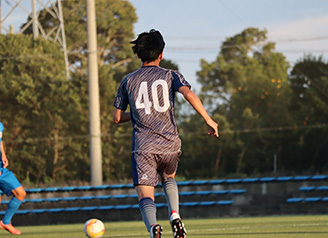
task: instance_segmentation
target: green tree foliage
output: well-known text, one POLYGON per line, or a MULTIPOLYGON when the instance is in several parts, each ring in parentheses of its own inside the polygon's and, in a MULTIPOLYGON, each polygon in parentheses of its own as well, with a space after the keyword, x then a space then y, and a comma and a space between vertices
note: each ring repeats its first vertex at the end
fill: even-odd
MULTIPOLYGON (((208 150, 214 150, 210 146, 200 146, 197 153, 207 155, 199 162, 208 168, 211 177, 233 174, 234 175, 251 174, 272 171, 272 156, 277 153, 284 140, 284 135, 277 133, 266 133, 263 129, 292 125, 289 113, 288 103, 290 95, 290 89, 288 85, 287 74, 288 64, 282 54, 274 51, 274 43, 266 42, 266 31, 253 28, 248 28, 241 33, 229 38, 222 44, 221 51, 214 62, 209 63, 202 59, 201 64, 202 69, 198 73, 198 80, 202 86, 202 97, 205 104, 210 105, 209 109, 218 120, 222 128, 220 141, 216 141, 215 153, 208 150), (214 168, 223 168, 221 174, 219 169, 215 169, 214 173, 210 170, 214 168), (251 131, 255 133, 245 133, 251 131)), ((191 153, 186 157, 194 157, 191 153)), ((192 143, 190 140, 185 143, 192 143)), ((208 145, 212 143, 208 141, 208 145)))
POLYGON ((328 62, 324 61, 322 57, 316 58, 312 56, 307 56, 295 64, 292 70, 289 79, 293 92, 293 96, 291 104, 291 110, 296 124, 305 129, 299 130, 295 134, 294 146, 296 157, 288 167, 295 167, 299 169, 304 169, 304 167, 313 172, 325 172, 328 168, 327 158, 328 154, 327 147, 328 141, 326 136, 328 131, 327 127, 328 117, 328 62))
POLYGON ((59 47, 50 42, 42 40, 35 41, 31 36, 17 35, 9 35, 5 36, 1 35, 0 45, 1 49, 0 76, 1 86, 1 119, 6 127, 5 140, 7 147, 8 158, 12 158, 11 164, 20 179, 24 179, 36 181, 66 177, 69 170, 73 168, 73 173, 69 176, 74 177, 74 166, 69 163, 72 159, 70 152, 74 147, 70 141, 63 141, 62 138, 66 136, 66 129, 71 126, 67 120, 67 115, 75 111, 74 97, 76 97, 75 93, 71 90, 70 85, 64 73, 64 61, 61 53, 59 47))
MULTIPOLYGON (((57 114, 46 117, 37 117, 37 125, 43 125, 45 129, 39 131, 38 135, 27 133, 24 138, 28 138, 35 143, 36 137, 44 147, 40 148, 35 145, 26 144, 26 154, 30 154, 27 150, 39 150, 34 153, 39 153, 39 157, 43 159, 45 170, 34 163, 35 168, 29 170, 29 179, 33 182, 43 182, 50 181, 61 182, 73 179, 84 181, 88 181, 90 177, 89 160, 89 127, 88 96, 87 61, 86 1, 63 1, 62 6, 70 68, 70 79, 63 78, 66 88, 61 91, 59 85, 53 84, 50 88, 56 92, 57 100, 52 98, 44 102, 47 106, 56 105, 57 114), (46 126, 52 122, 56 125, 55 129, 46 126), (52 150, 58 151, 53 153, 57 159, 52 159, 52 150), (60 119, 58 115, 61 111, 65 111, 60 119), (65 97, 70 97, 71 101, 67 102, 65 97), (59 152, 65 150, 69 155, 59 152), (52 163, 58 163, 55 169, 52 163), (61 145, 56 142, 57 137, 61 145), (65 148, 71 145, 71 149, 65 148), (63 164, 59 165, 61 159, 63 164), (30 175, 37 172, 37 175, 30 175), (47 129, 51 131, 46 133, 47 129)), ((96 14, 99 74, 101 122, 104 180, 118 180, 130 176, 129 169, 130 165, 131 129, 128 125, 119 126, 112 124, 113 102, 118 85, 123 76, 140 66, 138 59, 134 56, 129 43, 134 37, 133 26, 137 19, 134 8, 128 1, 120 0, 105 0, 96 2, 96 14)), ((55 38, 56 32, 51 31, 52 27, 58 24, 48 11, 42 9, 39 13, 39 22, 50 38, 55 38)), ((36 69, 35 71, 26 70, 26 74, 41 85, 39 90, 52 96, 45 85, 44 77, 35 77, 34 73, 41 71, 36 69)), ((32 39, 28 48, 47 58, 47 49, 34 48, 32 39)), ((56 47, 57 62, 52 65, 63 66, 63 53, 56 47)), ((28 35, 32 34, 32 29, 30 25, 24 33, 28 35)), ((38 60, 38 68, 45 68, 42 61, 38 60)), ((19 171, 21 178, 26 178, 25 171, 19 171)), ((42 102, 41 98, 34 98, 35 104, 42 102)), ((34 95, 28 88, 25 93, 34 95)), ((27 115, 25 120, 30 121, 31 117, 27 115)), ((48 72, 55 71, 56 66, 48 72)), ((52 73, 58 77, 60 73, 52 73)), ((48 42, 45 48, 52 44, 48 42)), ((7 74, 11 74, 10 68, 7 74)), ((17 124, 22 123, 17 120, 17 124)))

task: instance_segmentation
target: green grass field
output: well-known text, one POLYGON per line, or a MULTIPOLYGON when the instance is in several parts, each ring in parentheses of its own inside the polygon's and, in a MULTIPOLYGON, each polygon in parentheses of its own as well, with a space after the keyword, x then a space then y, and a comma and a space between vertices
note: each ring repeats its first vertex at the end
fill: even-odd
MULTIPOLYGON (((190 238, 276 238, 301 238, 305 237, 312 238, 328 238, 328 215, 318 215, 316 216, 288 216, 233 218, 205 219, 185 219, 184 222, 188 233, 187 237, 190 238)), ((58 225, 42 226, 18 227, 22 232, 21 238, 81 238, 85 237, 83 230, 83 224, 58 225)), ((142 221, 132 222, 111 222, 105 223, 106 230, 103 237, 118 237, 149 238, 149 235, 145 229, 142 221)), ((163 238, 168 238, 172 237, 168 221, 158 221, 164 228, 163 238)), ((5 231, 0 230, 0 237, 14 237, 5 231)))

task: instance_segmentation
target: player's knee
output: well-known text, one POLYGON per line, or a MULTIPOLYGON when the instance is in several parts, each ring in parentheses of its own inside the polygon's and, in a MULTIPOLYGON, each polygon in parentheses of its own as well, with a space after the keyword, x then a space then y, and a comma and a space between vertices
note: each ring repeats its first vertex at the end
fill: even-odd
POLYGON ((14 194, 17 199, 21 201, 25 199, 24 198, 26 197, 26 191, 24 189, 20 189, 14 194))

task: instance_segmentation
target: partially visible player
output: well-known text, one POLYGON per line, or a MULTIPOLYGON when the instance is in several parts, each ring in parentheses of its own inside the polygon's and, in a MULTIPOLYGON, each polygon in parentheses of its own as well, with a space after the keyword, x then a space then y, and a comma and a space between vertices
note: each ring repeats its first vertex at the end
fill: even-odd
POLYGON ((11 222, 13 215, 15 214, 26 195, 26 193, 24 189, 15 176, 11 171, 7 169, 9 163, 5 153, 2 137, 3 136, 4 126, 0 121, 0 141, 1 145, 0 156, 0 188, 1 192, 9 196, 13 195, 10 201, 9 201, 7 209, 3 218, 0 222, 0 229, 4 229, 13 234, 18 235, 22 233, 12 225, 11 222))
POLYGON ((206 123, 210 128, 209 134, 219 137, 218 130, 218 125, 207 113, 198 97, 190 89, 190 85, 179 72, 159 67, 159 64, 163 57, 164 41, 162 36, 159 31, 151 30, 152 31, 140 34, 136 40, 132 42, 134 53, 138 55, 142 62, 142 67, 134 72, 128 75, 122 80, 118 89, 114 104, 115 108, 114 115, 114 121, 117 123, 132 121, 133 129, 132 156, 132 166, 133 180, 139 199, 139 206, 142 217, 147 229, 150 233, 150 237, 160 238, 162 233, 162 227, 156 222, 156 210, 154 193, 154 189, 158 182, 158 173, 162 178, 163 188, 168 205, 169 218, 173 233, 173 238, 182 238, 186 237, 186 232, 179 213, 179 200, 177 183, 175 177, 181 151, 181 143, 174 117, 174 101, 176 92, 181 93, 184 97, 204 119, 206 123), (129 104, 131 112, 125 112, 129 104))

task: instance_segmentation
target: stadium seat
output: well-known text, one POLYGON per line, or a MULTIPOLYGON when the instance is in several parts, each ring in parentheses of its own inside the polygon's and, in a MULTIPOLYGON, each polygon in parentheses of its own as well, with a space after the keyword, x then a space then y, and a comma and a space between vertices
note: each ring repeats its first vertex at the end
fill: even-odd
POLYGON ((260 182, 272 182, 276 180, 276 178, 274 177, 262 177, 261 179, 260 177, 260 182))
POLYGON ((290 181, 293 180, 294 177, 292 176, 281 176, 283 177, 279 177, 278 176, 277 181, 284 182, 290 181))
POLYGON ((318 186, 316 189, 320 191, 328 191, 328 186, 318 186))
POLYGON ((314 191, 315 190, 315 186, 304 186, 306 187, 301 187, 300 186, 299 191, 306 191, 304 192, 314 191))
POLYGON ((314 175, 314 177, 313 175, 311 179, 314 180, 324 180, 328 178, 328 175, 314 175))
POLYGON ((239 183, 243 180, 241 179, 237 179, 239 178, 235 179, 227 179, 226 178, 225 183, 232 184, 239 183))
POLYGON ((259 181, 259 178, 245 178, 245 180, 244 178, 242 182, 245 183, 253 183, 259 181))
POLYGON ((222 200, 224 201, 219 201, 215 204, 220 205, 229 205, 233 204, 233 200, 222 200))
POLYGON ((303 201, 308 202, 317 202, 321 200, 323 198, 319 197, 308 197, 303 199, 305 200, 303 201))
POLYGON ((294 179, 296 181, 305 181, 310 179, 312 177, 308 176, 295 176, 294 179))
POLYGON ((228 192, 232 193, 230 194, 241 194, 246 192, 246 189, 234 189, 228 192))
POLYGON ((303 201, 303 198, 288 198, 287 201, 287 203, 299 203, 303 201))

